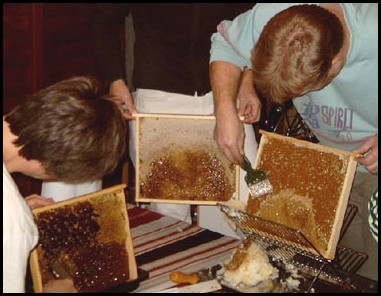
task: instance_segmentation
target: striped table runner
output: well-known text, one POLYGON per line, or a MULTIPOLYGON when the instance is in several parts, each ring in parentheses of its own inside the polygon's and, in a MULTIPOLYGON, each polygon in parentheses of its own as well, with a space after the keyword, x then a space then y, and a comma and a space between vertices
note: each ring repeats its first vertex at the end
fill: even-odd
POLYGON ((178 286, 169 280, 169 276, 171 272, 177 270, 188 273, 195 272, 202 268, 208 268, 225 261, 231 256, 233 250, 239 245, 240 241, 199 227, 194 224, 189 224, 139 207, 129 206, 128 212, 137 266, 145 271, 149 272, 149 278, 139 284, 139 288, 133 292, 155 292, 178 286))

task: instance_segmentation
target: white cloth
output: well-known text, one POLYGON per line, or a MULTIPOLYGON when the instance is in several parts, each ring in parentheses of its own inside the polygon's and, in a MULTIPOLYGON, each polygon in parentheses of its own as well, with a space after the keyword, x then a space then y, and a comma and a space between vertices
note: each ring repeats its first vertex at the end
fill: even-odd
POLYGON ((30 252, 38 242, 38 231, 33 219, 33 217, 29 207, 25 200, 21 195, 15 183, 6 168, 3 161, 3 293, 21 293, 25 292, 25 281, 28 259, 30 252))
POLYGON ((88 182, 77 184, 73 184, 61 182, 51 181, 45 181, 42 183, 41 196, 48 198, 52 198, 56 202, 65 200, 82 195, 94 192, 102 189, 102 180, 97 180, 95 181, 88 182))
MULTIPOLYGON (((203 96, 192 96, 147 89, 138 89, 134 94, 135 105, 139 113, 154 113, 177 114, 202 115, 213 115, 214 110, 213 97, 212 91, 203 96)), ((222 217, 221 211, 216 206, 199 206, 199 226, 227 235, 238 237, 222 217)), ((191 221, 189 205, 168 204, 156 203, 151 205, 151 210, 190 223, 191 221)), ((244 124, 246 136, 245 139, 245 154, 253 164, 256 155, 257 147, 254 130, 251 124, 244 124)), ((134 120, 129 122, 130 127, 129 136, 129 148, 130 156, 135 168, 136 158, 136 125, 134 120)), ((244 180, 245 173, 242 169, 240 172, 240 198, 246 201, 248 196, 248 188, 244 180)))

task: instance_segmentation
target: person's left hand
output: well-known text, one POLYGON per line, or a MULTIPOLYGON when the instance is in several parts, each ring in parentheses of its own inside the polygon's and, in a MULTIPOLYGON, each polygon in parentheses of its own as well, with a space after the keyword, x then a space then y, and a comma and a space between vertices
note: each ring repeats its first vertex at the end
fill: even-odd
POLYGON ((32 210, 33 209, 41 207, 55 203, 53 202, 55 201, 51 198, 45 198, 36 194, 34 194, 25 198, 25 199, 32 210))
POLYGON ((373 136, 368 138, 360 148, 354 151, 360 154, 364 155, 364 157, 360 157, 357 159, 358 163, 362 164, 369 172, 373 174, 378 175, 378 133, 373 136))
POLYGON ((252 71, 246 67, 242 73, 238 94, 239 104, 238 111, 238 115, 244 117, 243 122, 248 123, 254 123, 260 120, 262 104, 254 88, 252 71))

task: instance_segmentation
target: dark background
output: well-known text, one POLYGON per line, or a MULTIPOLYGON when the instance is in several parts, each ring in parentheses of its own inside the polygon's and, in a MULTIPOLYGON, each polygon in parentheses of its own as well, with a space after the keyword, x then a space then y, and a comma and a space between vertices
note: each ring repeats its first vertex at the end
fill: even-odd
MULTIPOLYGON (((3 115, 9 112, 12 108, 26 100, 28 96, 44 87, 63 79, 76 75, 91 75, 98 77, 95 70, 92 32, 91 34, 90 19, 94 4, 78 3, 3 3, 3 115)), ((21 192, 25 196, 35 193, 41 193, 41 181, 16 173, 12 174, 21 192)), ((128 171, 129 165, 126 154, 126 160, 122 161, 113 174, 103 179, 103 188, 122 183, 123 174, 123 182, 128 184, 128 171)))

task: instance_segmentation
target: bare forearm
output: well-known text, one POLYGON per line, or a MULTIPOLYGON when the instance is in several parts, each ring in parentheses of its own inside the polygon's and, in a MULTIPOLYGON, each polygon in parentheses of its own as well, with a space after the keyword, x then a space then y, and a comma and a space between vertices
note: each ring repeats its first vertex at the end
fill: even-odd
POLYGON ((210 75, 212 91, 213 90, 215 115, 218 117, 221 113, 236 111, 236 107, 237 95, 240 82, 241 72, 240 68, 232 64, 225 62, 213 62, 210 66, 210 75))
POLYGON ((213 90, 215 114, 216 118, 216 124, 214 132, 214 137, 221 150, 232 163, 240 164, 243 160, 244 150, 244 130, 243 125, 239 118, 237 110, 237 95, 240 82, 241 74, 240 68, 225 62, 213 62, 210 66, 210 74, 212 90, 213 90))

